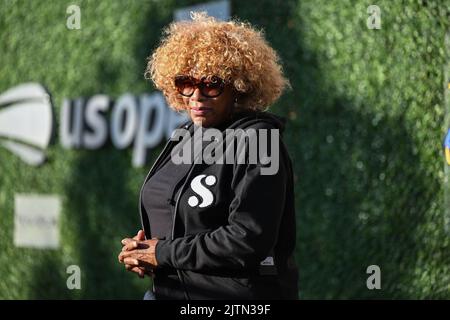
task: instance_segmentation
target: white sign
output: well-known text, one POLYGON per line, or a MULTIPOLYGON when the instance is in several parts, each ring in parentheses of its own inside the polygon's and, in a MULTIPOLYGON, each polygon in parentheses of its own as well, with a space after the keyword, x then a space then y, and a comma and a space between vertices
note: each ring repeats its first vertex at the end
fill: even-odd
POLYGON ((183 20, 191 20, 190 13, 193 11, 206 11, 208 15, 214 17, 219 20, 226 21, 230 19, 230 4, 229 0, 225 0, 221 1, 216 1, 204 3, 178 9, 174 11, 174 20, 178 21, 183 20))
POLYGON ((15 226, 14 235, 14 244, 19 247, 28 247, 46 249, 44 248, 55 249, 59 247, 59 232, 58 223, 61 205, 59 197, 51 195, 23 194, 16 194, 14 199, 15 207, 15 217, 14 222, 15 226))

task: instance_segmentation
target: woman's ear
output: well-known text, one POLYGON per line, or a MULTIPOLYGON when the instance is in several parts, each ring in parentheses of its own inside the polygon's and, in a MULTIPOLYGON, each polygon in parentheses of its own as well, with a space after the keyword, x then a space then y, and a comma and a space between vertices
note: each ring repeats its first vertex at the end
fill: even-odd
POLYGON ((244 106, 242 104, 245 98, 245 93, 240 92, 236 90, 234 90, 234 97, 233 101, 234 109, 240 109, 244 106))

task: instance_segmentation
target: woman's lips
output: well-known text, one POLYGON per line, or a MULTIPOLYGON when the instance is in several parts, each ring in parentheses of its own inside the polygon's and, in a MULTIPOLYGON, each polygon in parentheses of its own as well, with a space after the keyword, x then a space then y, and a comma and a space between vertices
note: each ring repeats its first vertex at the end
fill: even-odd
POLYGON ((206 107, 191 107, 191 110, 195 116, 196 115, 202 116, 212 111, 212 108, 206 107))

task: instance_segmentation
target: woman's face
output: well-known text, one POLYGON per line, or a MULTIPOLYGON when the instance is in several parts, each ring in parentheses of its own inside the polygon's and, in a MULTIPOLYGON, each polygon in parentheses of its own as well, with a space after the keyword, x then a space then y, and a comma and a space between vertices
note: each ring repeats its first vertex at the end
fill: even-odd
POLYGON ((235 96, 231 85, 225 84, 222 93, 219 95, 214 97, 210 97, 203 95, 199 87, 195 87, 194 91, 190 97, 183 96, 183 101, 186 109, 191 119, 196 125, 200 125, 204 127, 214 127, 219 125, 231 116, 235 96))

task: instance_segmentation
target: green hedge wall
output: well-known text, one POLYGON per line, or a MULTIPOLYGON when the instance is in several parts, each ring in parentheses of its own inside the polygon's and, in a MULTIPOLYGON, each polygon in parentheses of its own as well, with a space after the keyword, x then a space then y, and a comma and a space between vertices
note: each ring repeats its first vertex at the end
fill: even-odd
MULTIPOLYGON (((449 30, 450 1, 344 1, 306 0, 300 1, 260 0, 256 1, 232 1, 232 14, 265 30, 267 38, 279 52, 293 89, 285 94, 271 110, 289 119, 286 140, 294 163, 298 225, 297 258, 300 274, 300 297, 333 299, 362 298, 450 298, 450 270, 449 209, 444 206, 446 175, 442 142, 449 124, 449 106, 445 102, 449 56, 444 39, 449 30), (366 268, 374 264, 381 267, 381 290, 368 290, 366 268), (367 6, 377 4, 381 10, 381 30, 367 29, 367 6)), ((149 283, 126 272, 116 261, 123 235, 132 235, 140 225, 137 209, 139 187, 158 149, 152 152, 146 168, 138 169, 131 168, 131 150, 121 151, 108 147, 95 151, 62 149, 58 137, 48 150, 49 162, 38 168, 30 167, 4 149, 0 148, 0 299, 51 298, 119 298, 140 299, 149 283), (57 250, 39 250, 13 247, 14 219, 14 193, 58 193, 64 202, 60 224, 61 248, 57 250), (66 266, 78 264, 82 272, 82 290, 68 290, 66 286, 66 266)), ((146 58, 158 43, 161 29, 172 20, 173 10, 200 1, 62 1, 0 0, 0 92, 23 82, 35 81, 44 84, 53 95, 58 120, 62 99, 105 93, 115 98, 126 92, 138 94, 154 90, 143 78, 146 58), (81 30, 67 30, 66 25, 66 7, 77 3, 81 8, 81 30)))

